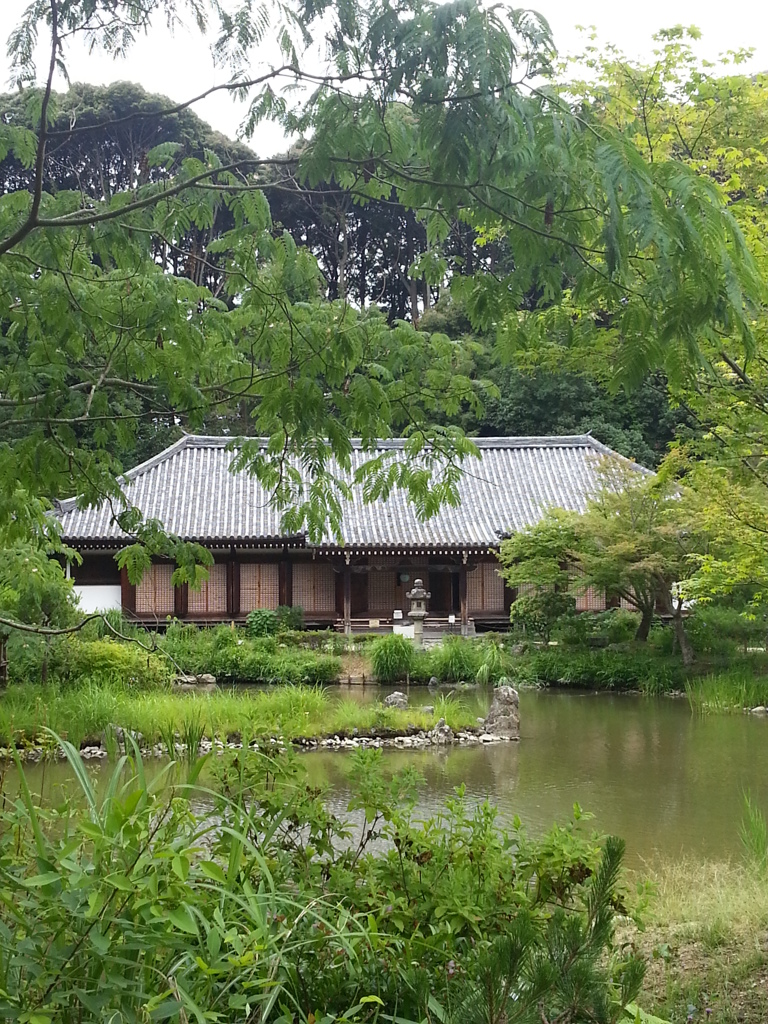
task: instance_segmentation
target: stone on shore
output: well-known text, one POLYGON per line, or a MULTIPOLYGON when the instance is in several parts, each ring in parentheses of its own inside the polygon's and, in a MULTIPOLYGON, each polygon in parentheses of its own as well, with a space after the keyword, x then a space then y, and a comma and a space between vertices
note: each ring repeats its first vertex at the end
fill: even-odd
POLYGON ((484 724, 486 733, 511 739, 519 740, 519 696, 516 689, 508 685, 500 685, 495 689, 492 703, 484 724))
POLYGON ((446 723, 445 719, 441 717, 429 735, 431 742, 441 745, 454 743, 454 734, 452 730, 446 723))
POLYGON ((202 673, 198 675, 179 675, 173 680, 175 689, 182 692, 215 692, 218 688, 215 676, 209 673, 202 673))

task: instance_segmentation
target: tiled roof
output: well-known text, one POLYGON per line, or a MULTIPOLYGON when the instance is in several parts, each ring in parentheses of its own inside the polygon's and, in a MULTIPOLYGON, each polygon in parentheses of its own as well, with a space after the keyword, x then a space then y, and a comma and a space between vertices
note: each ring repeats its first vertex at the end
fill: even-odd
MULTIPOLYGON (((387 500, 365 504, 360 487, 354 487, 352 500, 343 500, 344 509, 342 531, 345 547, 389 547, 410 548, 483 547, 497 544, 501 538, 537 521, 550 506, 580 511, 596 488, 599 463, 606 456, 620 457, 589 435, 555 437, 507 437, 474 439, 481 457, 466 460, 458 488, 461 499, 459 507, 443 507, 436 516, 421 522, 403 492, 393 492, 387 500)), ((269 495, 254 477, 243 471, 229 471, 237 452, 226 449, 231 439, 188 435, 163 452, 126 473, 124 489, 129 502, 149 518, 158 519, 171 534, 208 544, 256 544, 285 539, 279 511, 270 506, 269 495)), ((115 547, 129 540, 114 521, 112 509, 106 504, 98 508, 78 509, 75 498, 57 504, 64 539, 72 545, 115 547)), ((376 454, 356 446, 352 456, 352 471, 376 454)), ((403 441, 382 441, 379 450, 402 451, 403 441)), ((338 541, 329 532, 320 546, 338 548, 338 541)))

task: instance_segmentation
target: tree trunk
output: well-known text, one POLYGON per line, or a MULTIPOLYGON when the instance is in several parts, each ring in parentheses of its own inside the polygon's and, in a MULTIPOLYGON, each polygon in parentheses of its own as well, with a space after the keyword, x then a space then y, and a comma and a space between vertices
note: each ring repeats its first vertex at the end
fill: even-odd
POLYGON ((642 616, 635 635, 635 640, 641 642, 646 642, 653 622, 654 613, 654 609, 651 604, 650 606, 644 606, 641 610, 642 616))
POLYGON ((695 659, 695 654, 689 638, 685 629, 682 614, 682 607, 677 612, 673 613, 673 620, 676 638, 682 657, 683 663, 685 667, 690 667, 693 663, 695 659))

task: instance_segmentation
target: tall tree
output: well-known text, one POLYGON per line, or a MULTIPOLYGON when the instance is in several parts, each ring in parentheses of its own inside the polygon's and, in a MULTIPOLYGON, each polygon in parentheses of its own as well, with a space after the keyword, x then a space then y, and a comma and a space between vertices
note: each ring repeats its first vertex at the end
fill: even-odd
MULTIPOLYGON (((768 107, 765 101, 766 75, 746 76, 738 72, 747 51, 734 53, 717 69, 696 56, 697 31, 678 28, 658 34, 654 59, 648 65, 629 60, 619 51, 591 40, 578 62, 588 64, 591 79, 573 84, 573 92, 584 97, 585 116, 620 132, 635 143, 649 163, 676 159, 706 180, 718 193, 739 227, 763 278, 768 270, 768 216, 765 203, 768 174, 768 107)), ((763 305, 754 310, 750 345, 745 347, 738 331, 724 330, 703 338, 699 357, 691 366, 682 365, 672 375, 671 397, 694 428, 683 435, 669 458, 666 472, 682 477, 700 494, 701 526, 718 537, 717 556, 709 554, 686 585, 689 595, 705 599, 753 583, 756 603, 762 601, 768 581, 768 466, 765 455, 765 437, 768 430, 768 322, 763 305)), ((601 358, 614 375, 631 375, 635 355, 620 342, 601 347, 601 358)), ((576 361, 590 359, 589 349, 574 347, 568 357, 576 361)))
MULTIPOLYGON (((272 490, 291 527, 317 535, 327 517, 338 522, 338 494, 347 487, 351 434, 370 444, 393 431, 408 433, 410 454, 427 462, 371 462, 360 471, 370 498, 403 486, 424 516, 455 496, 459 463, 473 448, 456 429, 435 426, 436 412, 450 418, 478 389, 455 369, 454 348, 443 335, 428 336, 401 322, 392 330, 378 313, 320 301, 318 264, 285 233, 275 238, 258 168, 269 162, 238 154, 222 159, 211 149, 190 156, 175 143, 163 142, 125 170, 130 189, 47 191, 55 140, 54 70, 67 65, 67 43, 77 35, 120 55, 156 15, 175 15, 173 0, 43 0, 29 7, 9 43, 34 133, 21 122, 0 124, 3 153, 31 172, 0 197, 0 297, 5 314, 2 325, 0 480, 33 495, 78 491, 87 499, 120 499, 118 442, 147 417, 177 417, 190 427, 246 398, 252 402, 252 430, 270 439, 266 450, 245 446, 243 460, 272 490), (212 227, 223 216, 232 226, 206 244, 203 276, 186 268, 201 255, 191 246, 184 251, 184 270, 158 253, 212 227), (35 87, 34 44, 42 32, 48 35, 49 59, 42 88, 35 87), (313 485, 301 493, 296 461, 309 468, 313 485), (126 403, 128 394, 142 401, 138 412, 126 403)), ((249 67, 230 87, 251 94, 250 128, 269 116, 307 138, 288 164, 301 183, 335 182, 360 204, 395 197, 425 227, 428 249, 416 267, 434 285, 451 277, 446 239, 454 222, 466 223, 481 241, 501 240, 514 256, 513 269, 498 276, 479 263, 474 274, 451 279, 476 325, 498 323, 503 343, 556 320, 565 331, 575 301, 583 312, 574 329, 587 336, 598 320, 618 334, 639 365, 699 358, 704 341, 725 331, 746 349, 753 345, 752 312, 764 292, 753 261, 718 188, 675 159, 648 161, 622 132, 584 120, 579 106, 543 80, 550 74, 551 41, 545 22, 530 13, 487 9, 476 0, 335 6, 327 2, 240 9, 233 15, 194 0, 193 13, 220 18, 219 53, 237 65, 271 31, 285 55, 282 67, 249 67), (301 68, 298 52, 322 23, 330 32, 333 67, 319 78, 301 68), (291 102, 277 90, 286 81, 316 85, 310 96, 291 102)), ((69 137, 110 129, 110 123, 70 126, 69 137)))
POLYGON ((710 539, 700 527, 698 518, 690 503, 694 495, 684 495, 663 479, 645 476, 620 461, 612 460, 603 466, 601 487, 590 500, 583 515, 554 510, 534 526, 501 543, 502 576, 513 586, 527 585, 564 591, 594 588, 608 596, 624 598, 642 614, 636 639, 646 641, 657 610, 671 619, 684 664, 691 664, 695 656, 684 626, 684 597, 679 585, 693 574, 699 559, 708 555, 710 539))

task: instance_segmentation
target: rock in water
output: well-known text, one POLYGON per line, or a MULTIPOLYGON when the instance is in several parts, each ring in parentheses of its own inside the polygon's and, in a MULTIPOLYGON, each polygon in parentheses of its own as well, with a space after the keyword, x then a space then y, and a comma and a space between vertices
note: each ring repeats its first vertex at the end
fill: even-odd
POLYGON ((408 706, 408 699, 407 695, 400 691, 395 691, 385 697, 383 702, 385 706, 400 709, 406 709, 408 706))
POLYGON ((519 739, 519 696, 517 690, 507 685, 500 685, 495 689, 492 704, 485 721, 485 729, 487 733, 512 739, 519 739))

